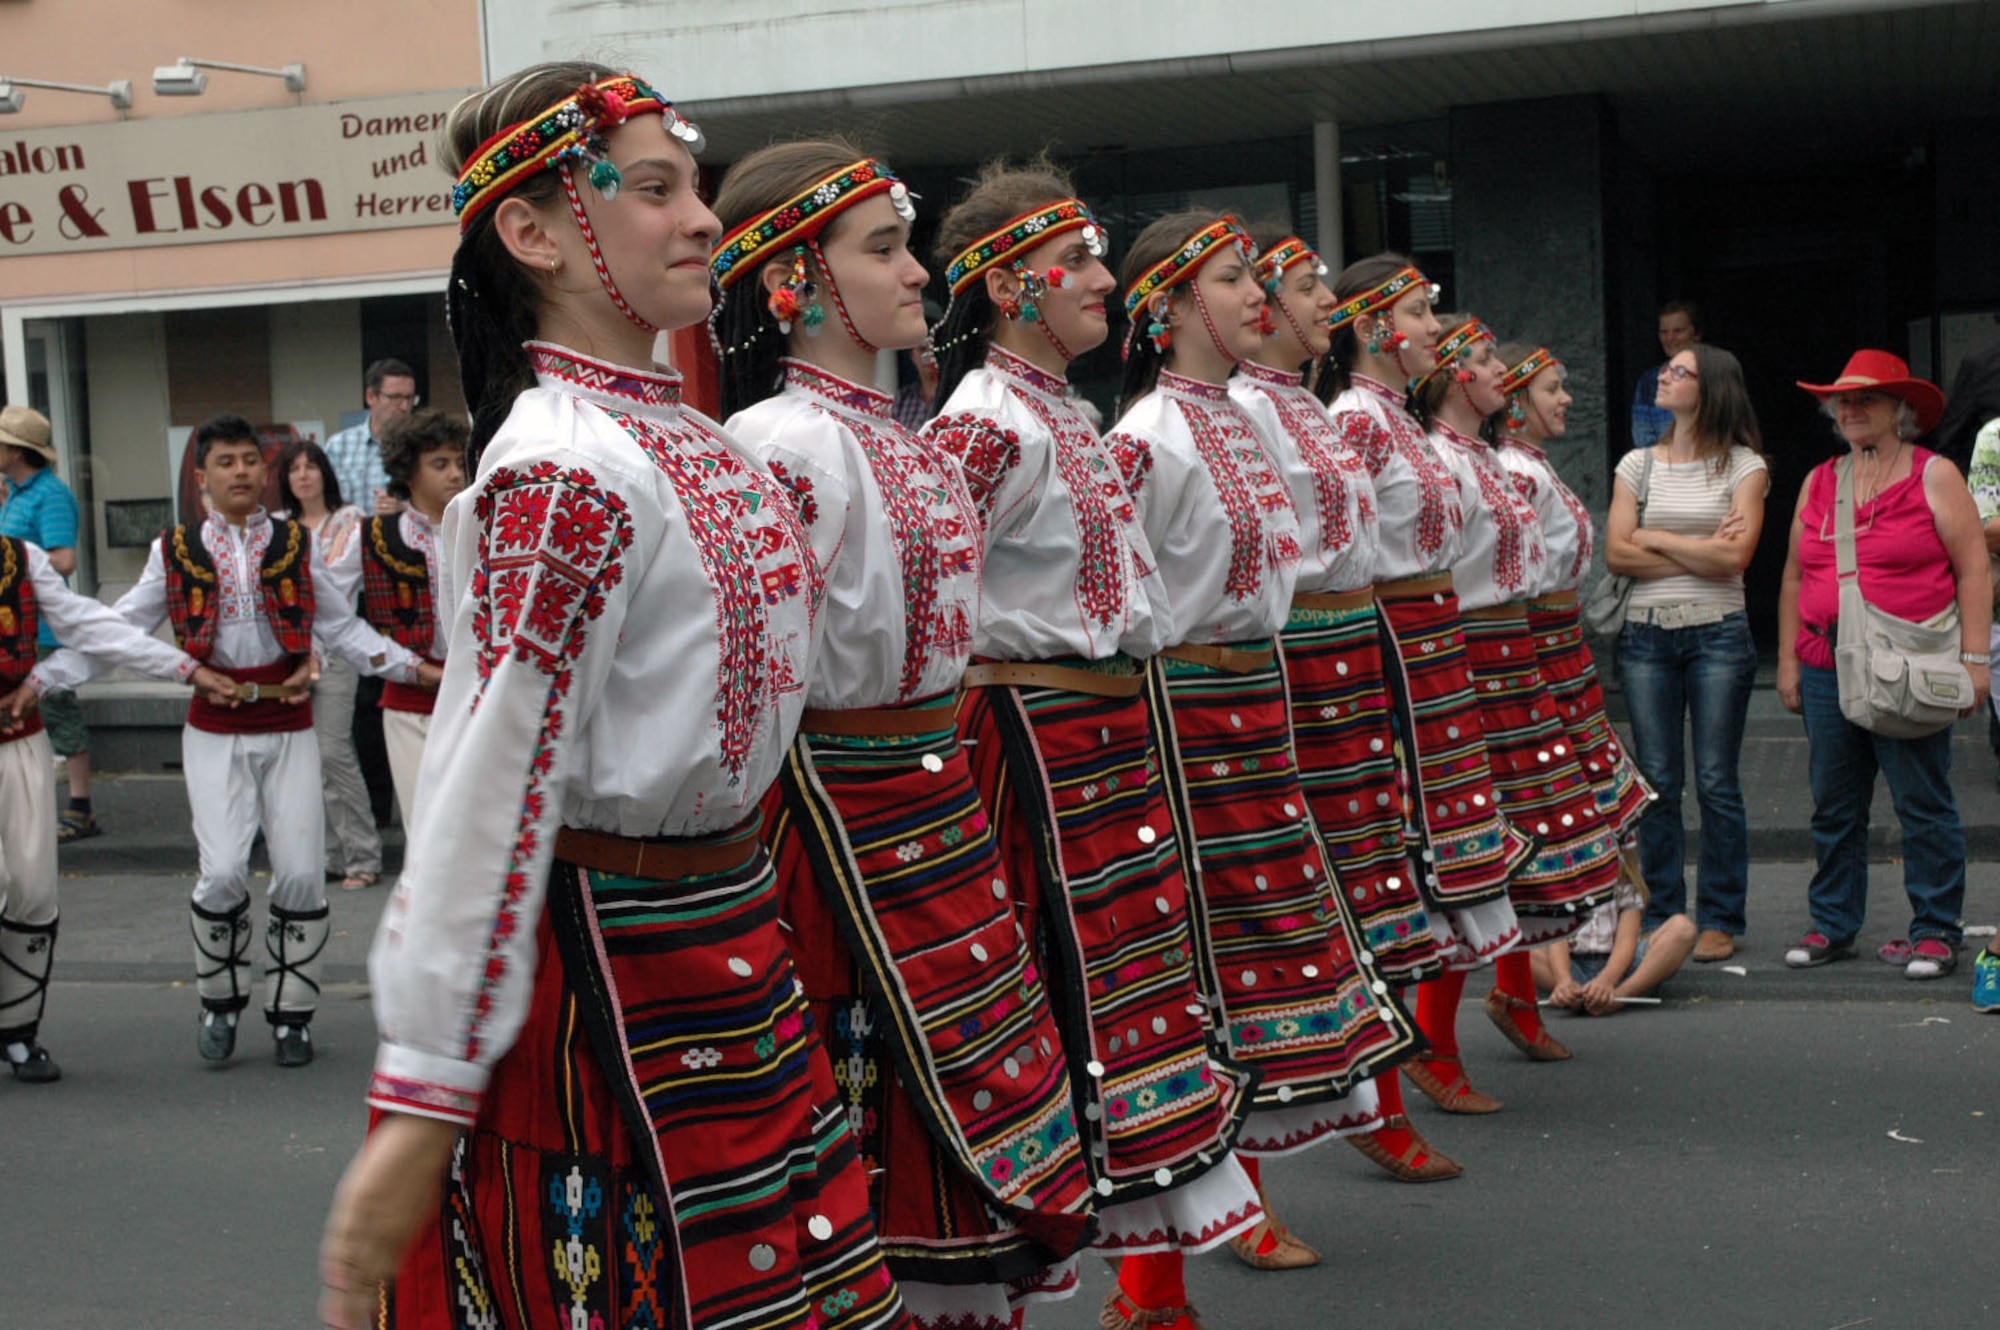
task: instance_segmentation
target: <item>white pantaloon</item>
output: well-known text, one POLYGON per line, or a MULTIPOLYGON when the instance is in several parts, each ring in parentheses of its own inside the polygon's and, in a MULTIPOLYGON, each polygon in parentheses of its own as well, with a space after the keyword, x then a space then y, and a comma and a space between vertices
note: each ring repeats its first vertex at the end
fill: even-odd
POLYGON ((325 907, 324 815, 318 742, 312 729, 268 734, 219 734, 188 727, 183 730, 184 769, 201 870, 192 901, 211 913, 224 914, 249 901, 249 858, 258 827, 263 826, 271 867, 270 903, 292 912, 315 911, 325 907))
POLYGON ((403 827, 407 836, 412 827, 419 773, 432 718, 432 714, 388 709, 382 711, 384 742, 403 827))
POLYGON ((37 733, 0 745, 0 920, 27 925, 47 925, 57 918, 57 800, 53 750, 45 733, 37 733))

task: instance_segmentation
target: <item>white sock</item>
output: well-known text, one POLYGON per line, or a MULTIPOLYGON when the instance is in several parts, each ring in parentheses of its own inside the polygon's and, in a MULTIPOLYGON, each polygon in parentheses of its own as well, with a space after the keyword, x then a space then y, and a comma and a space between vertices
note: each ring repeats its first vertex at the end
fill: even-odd
POLYGON ((24 1063, 28 1058, 30 1053, 29 1046, 21 1041, 7 1044, 5 1052, 8 1061, 15 1063, 24 1063))

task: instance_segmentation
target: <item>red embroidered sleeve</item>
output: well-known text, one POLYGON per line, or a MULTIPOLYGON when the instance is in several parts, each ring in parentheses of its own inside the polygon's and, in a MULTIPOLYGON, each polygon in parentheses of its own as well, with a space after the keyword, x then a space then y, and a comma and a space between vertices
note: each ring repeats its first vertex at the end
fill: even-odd
POLYGON ((1394 451, 1394 441, 1391 433, 1369 415, 1361 411, 1346 411, 1336 417, 1341 441, 1363 458, 1371 476, 1379 475, 1394 451))
POLYGON ((1128 493, 1136 499, 1142 492, 1145 481, 1154 466, 1150 446, 1144 439, 1120 433, 1113 433, 1105 436, 1104 442, 1116 463, 1128 493))
POLYGON ((973 413, 939 416, 926 427, 923 435, 958 460, 969 491, 982 522, 990 527, 997 496, 1005 480, 1021 462, 1020 440, 1017 431, 1002 428, 990 418, 973 413))

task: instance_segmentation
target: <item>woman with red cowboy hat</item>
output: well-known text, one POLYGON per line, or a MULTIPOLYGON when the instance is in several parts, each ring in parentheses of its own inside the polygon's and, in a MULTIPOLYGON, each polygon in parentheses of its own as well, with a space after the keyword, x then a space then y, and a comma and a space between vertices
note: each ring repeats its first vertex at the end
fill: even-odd
POLYGON ((1908 937, 1886 943, 1877 954, 1913 979, 1935 979, 1955 970, 1965 891, 1965 839, 1951 781, 1951 728, 1918 738, 1891 738, 1865 730, 1843 716, 1835 667, 1834 636, 1839 604, 1834 505, 1841 484, 1853 483, 1855 550, 1860 588, 1871 606, 1913 621, 1927 620, 1956 604, 1960 615, 1961 657, 1972 677, 1975 698, 1963 715, 1985 706, 1990 688, 1991 575, 1976 504, 1955 466, 1911 441, 1935 426, 1943 411, 1943 395, 1934 385, 1911 376, 1904 361, 1882 350, 1861 350, 1832 384, 1798 383, 1820 400, 1849 452, 1814 469, 1802 490, 1793 521, 1780 602, 1778 689, 1783 704, 1804 716, 1809 738, 1816 870, 1808 889, 1813 926, 1786 955, 1786 964, 1800 969, 1854 956, 1867 898, 1867 836, 1876 773, 1886 773, 1903 830, 1905 887, 1913 912, 1908 937))

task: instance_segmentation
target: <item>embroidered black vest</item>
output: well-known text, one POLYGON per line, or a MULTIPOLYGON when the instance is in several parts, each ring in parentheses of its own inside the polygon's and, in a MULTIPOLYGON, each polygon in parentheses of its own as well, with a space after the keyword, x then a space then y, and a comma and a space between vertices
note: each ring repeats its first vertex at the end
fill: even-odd
POLYGON ((39 614, 30 574, 26 543, 16 538, 0 536, 0 686, 9 691, 23 681, 36 664, 39 614))
POLYGON ((400 514, 369 518, 360 532, 363 576, 362 609, 368 623, 414 653, 425 656, 430 651, 436 635, 435 614, 427 556, 409 546, 402 536, 400 514))
MULTIPOLYGON (((221 611, 224 574, 205 545, 201 526, 185 524, 168 529, 161 537, 169 616, 179 647, 197 660, 206 661, 212 652, 221 611)), ((310 561, 311 535, 301 524, 283 519, 270 519, 270 536, 258 568, 256 593, 263 613, 282 650, 295 657, 312 650, 313 594, 310 561)))

